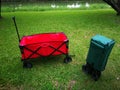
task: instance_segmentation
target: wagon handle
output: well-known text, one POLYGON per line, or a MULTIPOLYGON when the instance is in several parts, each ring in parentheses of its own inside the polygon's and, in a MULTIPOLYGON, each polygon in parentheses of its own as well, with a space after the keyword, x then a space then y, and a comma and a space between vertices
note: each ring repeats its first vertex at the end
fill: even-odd
POLYGON ((19 41, 20 43, 20 37, 17 26, 15 18, 15 16, 11 18, 13 19, 16 30, 19 41))

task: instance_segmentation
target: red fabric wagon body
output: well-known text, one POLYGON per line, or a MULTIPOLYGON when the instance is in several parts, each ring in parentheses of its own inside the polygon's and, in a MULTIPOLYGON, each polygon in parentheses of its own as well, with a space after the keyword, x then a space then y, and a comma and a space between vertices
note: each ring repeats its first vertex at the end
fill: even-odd
POLYGON ((64 54, 68 54, 68 40, 66 35, 62 32, 57 32, 59 33, 49 33, 37 34, 29 36, 26 36, 22 37, 21 41, 20 39, 20 45, 19 45, 21 50, 22 56, 22 60, 33 58, 36 58, 42 56, 47 56, 64 54))
POLYGON ((54 33, 46 33, 36 34, 28 36, 21 37, 23 38, 21 40, 20 37, 16 23, 15 18, 16 17, 11 18, 13 19, 15 26, 19 41, 19 45, 21 52, 21 54, 22 58, 21 56, 23 63, 23 67, 27 68, 31 68, 32 66, 32 64, 27 60, 30 59, 35 58, 43 56, 51 56, 51 55, 53 56, 63 54, 67 55, 66 56, 64 60, 65 63, 67 63, 71 61, 72 61, 72 59, 68 54, 68 44, 69 42, 66 35, 62 32, 54 33))

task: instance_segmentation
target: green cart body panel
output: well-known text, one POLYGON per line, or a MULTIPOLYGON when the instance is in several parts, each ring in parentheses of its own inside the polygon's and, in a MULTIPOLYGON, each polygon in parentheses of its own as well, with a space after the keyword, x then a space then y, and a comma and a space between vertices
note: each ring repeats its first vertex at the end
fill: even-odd
POLYGON ((88 63, 95 69, 99 71, 103 71, 104 70, 107 63, 108 58, 113 47, 115 43, 115 41, 106 37, 99 35, 95 35, 95 36, 91 38, 90 47, 88 53, 86 61, 87 59, 87 63, 88 63))

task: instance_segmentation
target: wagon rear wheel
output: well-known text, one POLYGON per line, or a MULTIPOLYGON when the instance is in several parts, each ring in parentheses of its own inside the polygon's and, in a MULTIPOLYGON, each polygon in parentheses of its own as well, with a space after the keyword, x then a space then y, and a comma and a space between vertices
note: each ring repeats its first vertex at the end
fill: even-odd
POLYGON ((100 78, 101 74, 101 71, 94 71, 92 74, 92 78, 96 81, 100 78))
POLYGON ((86 74, 90 74, 90 76, 93 70, 93 69, 87 62, 87 64, 82 66, 82 71, 86 74))
POLYGON ((72 61, 72 59, 69 55, 68 57, 65 57, 64 62, 64 63, 68 63, 72 61))
POLYGON ((29 62, 25 62, 24 60, 23 64, 23 68, 32 68, 34 66, 29 62))

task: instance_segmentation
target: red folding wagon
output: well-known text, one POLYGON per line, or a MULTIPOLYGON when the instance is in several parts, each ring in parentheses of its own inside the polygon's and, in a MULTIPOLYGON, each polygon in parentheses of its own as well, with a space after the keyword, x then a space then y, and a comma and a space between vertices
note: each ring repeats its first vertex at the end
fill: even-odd
POLYGON ((13 17, 14 25, 15 23, 16 30, 18 37, 19 41, 19 45, 21 53, 21 58, 23 62, 23 67, 27 68, 31 68, 32 66, 32 65, 29 60, 29 59, 38 58, 36 57, 41 57, 54 56, 63 54, 67 56, 65 58, 64 61, 66 63, 67 63, 73 60, 72 59, 69 55, 68 52, 68 47, 69 41, 67 37, 63 32, 51 33, 46 33, 36 34, 27 36, 23 36, 20 40, 20 37, 16 23, 15 18, 16 17, 13 17))

